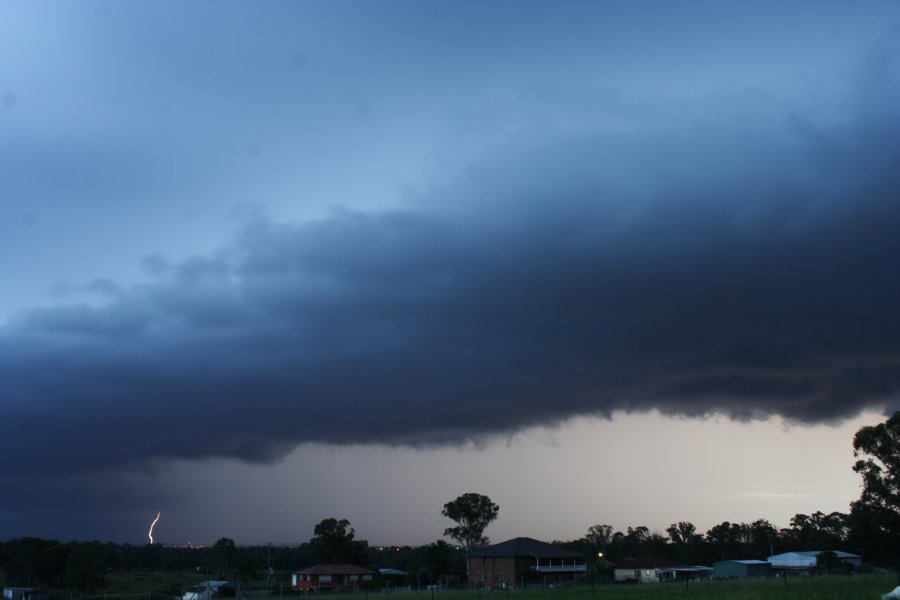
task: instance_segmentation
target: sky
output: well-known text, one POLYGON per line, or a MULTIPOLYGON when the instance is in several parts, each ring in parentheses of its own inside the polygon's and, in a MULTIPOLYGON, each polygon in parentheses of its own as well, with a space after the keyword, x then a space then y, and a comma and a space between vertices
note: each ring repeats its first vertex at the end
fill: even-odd
POLYGON ((860 492, 852 451, 852 433, 900 407, 900 5, 893 2, 622 2, 477 1, 1 0, 0 15, 0 450, 0 540, 23 535, 145 543, 149 523, 161 511, 153 538, 161 543, 210 543, 226 535, 240 544, 304 542, 323 517, 348 518, 359 537, 377 544, 424 544, 442 537, 442 504, 465 492, 485 493, 500 505, 500 517, 486 532, 495 542, 522 534, 546 540, 579 538, 596 522, 663 530, 673 521, 692 521, 703 531, 722 521, 769 520, 783 528, 795 513, 845 511, 860 492))

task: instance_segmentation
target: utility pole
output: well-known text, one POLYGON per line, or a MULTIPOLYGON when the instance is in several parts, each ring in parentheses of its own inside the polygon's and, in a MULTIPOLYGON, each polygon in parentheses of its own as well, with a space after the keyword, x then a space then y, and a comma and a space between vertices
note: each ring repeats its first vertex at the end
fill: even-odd
POLYGON ((267 595, 271 589, 270 579, 272 571, 271 566, 271 562, 270 551, 272 545, 270 541, 267 546, 267 565, 266 569, 267 573, 267 595))

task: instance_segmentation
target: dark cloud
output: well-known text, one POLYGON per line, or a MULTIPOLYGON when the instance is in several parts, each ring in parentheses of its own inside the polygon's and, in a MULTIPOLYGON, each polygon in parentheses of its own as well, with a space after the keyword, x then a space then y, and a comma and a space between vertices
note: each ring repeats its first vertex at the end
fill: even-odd
POLYGON ((86 286, 104 291, 104 304, 60 306, 24 311, 0 333, 4 456, 18 456, 3 471, 38 490, 54 477, 159 468, 171 460, 227 457, 259 462, 275 461, 303 441, 424 446, 457 443, 584 415, 651 410, 690 416, 718 413, 741 419, 780 415, 803 422, 828 422, 896 402, 900 388, 900 240, 899 102, 896 72, 883 66, 897 40, 889 37, 860 75, 854 112, 837 122, 817 123, 814 117, 790 113, 762 124, 715 117, 637 132, 525 136, 412 208, 381 212, 337 210, 325 218, 297 223, 251 222, 222 253, 177 262, 154 256, 145 261, 151 283, 127 289, 105 279, 86 286))

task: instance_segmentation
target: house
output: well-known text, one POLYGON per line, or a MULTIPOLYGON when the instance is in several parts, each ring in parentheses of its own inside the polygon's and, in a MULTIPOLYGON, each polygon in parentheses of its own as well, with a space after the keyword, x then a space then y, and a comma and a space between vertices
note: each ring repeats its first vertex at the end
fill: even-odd
POLYGON ((772 565, 768 561, 752 560, 726 560, 713 563, 714 577, 719 578, 734 578, 763 577, 770 576, 772 565))
POLYGON ((713 577, 714 570, 712 567, 692 565, 693 566, 680 566, 664 568, 659 569, 662 581, 678 581, 704 579, 713 577))
POLYGON ((627 560, 616 564, 614 570, 614 582, 653 583, 675 579, 675 569, 686 565, 680 565, 664 557, 656 556, 649 556, 644 558, 627 560))
POLYGON ((515 589, 517 585, 523 585, 527 581, 540 581, 544 586, 574 583, 577 577, 586 573, 586 556, 582 553, 526 537, 518 537, 497 544, 477 547, 470 551, 468 557, 468 578, 470 584, 478 587, 515 589))
MULTIPOLYGON (((816 568, 818 557, 823 551, 802 551, 800 552, 789 552, 771 556, 768 557, 772 570, 782 572, 808 572, 816 568)), ((838 560, 851 566, 860 566, 862 562, 862 556, 841 551, 833 551, 838 560)))
POLYGON ((341 591, 351 590, 373 581, 375 576, 376 572, 351 564, 327 564, 323 565, 317 565, 292 573, 291 590, 300 592, 341 591))

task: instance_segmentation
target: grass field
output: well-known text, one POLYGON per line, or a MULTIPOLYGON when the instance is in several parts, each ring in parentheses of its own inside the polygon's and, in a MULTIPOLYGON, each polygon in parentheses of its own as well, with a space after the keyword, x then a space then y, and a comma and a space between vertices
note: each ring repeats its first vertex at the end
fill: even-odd
MULTIPOLYGON (((453 600, 484 600, 488 597, 497 600, 577 600, 656 600, 671 599, 718 600, 875 600, 898 585, 898 576, 886 575, 826 576, 789 578, 786 583, 784 579, 763 579, 693 582, 689 587, 682 583, 630 585, 605 585, 543 590, 515 591, 435 591, 416 591, 392 593, 394 600, 453 600)), ((108 585, 104 591, 89 598, 110 600, 127 599, 169 600, 172 596, 171 591, 198 583, 202 578, 193 573, 162 573, 110 575, 107 579, 108 585)), ((386 597, 374 588, 366 594, 362 592, 333 595, 351 600, 361 600, 365 597, 386 597)), ((246 596, 252 599, 266 598, 265 591, 261 589, 246 590, 246 596)), ((279 598, 280 585, 275 583, 272 597, 279 598)), ((291 600, 297 596, 284 591, 283 599, 291 600)))

